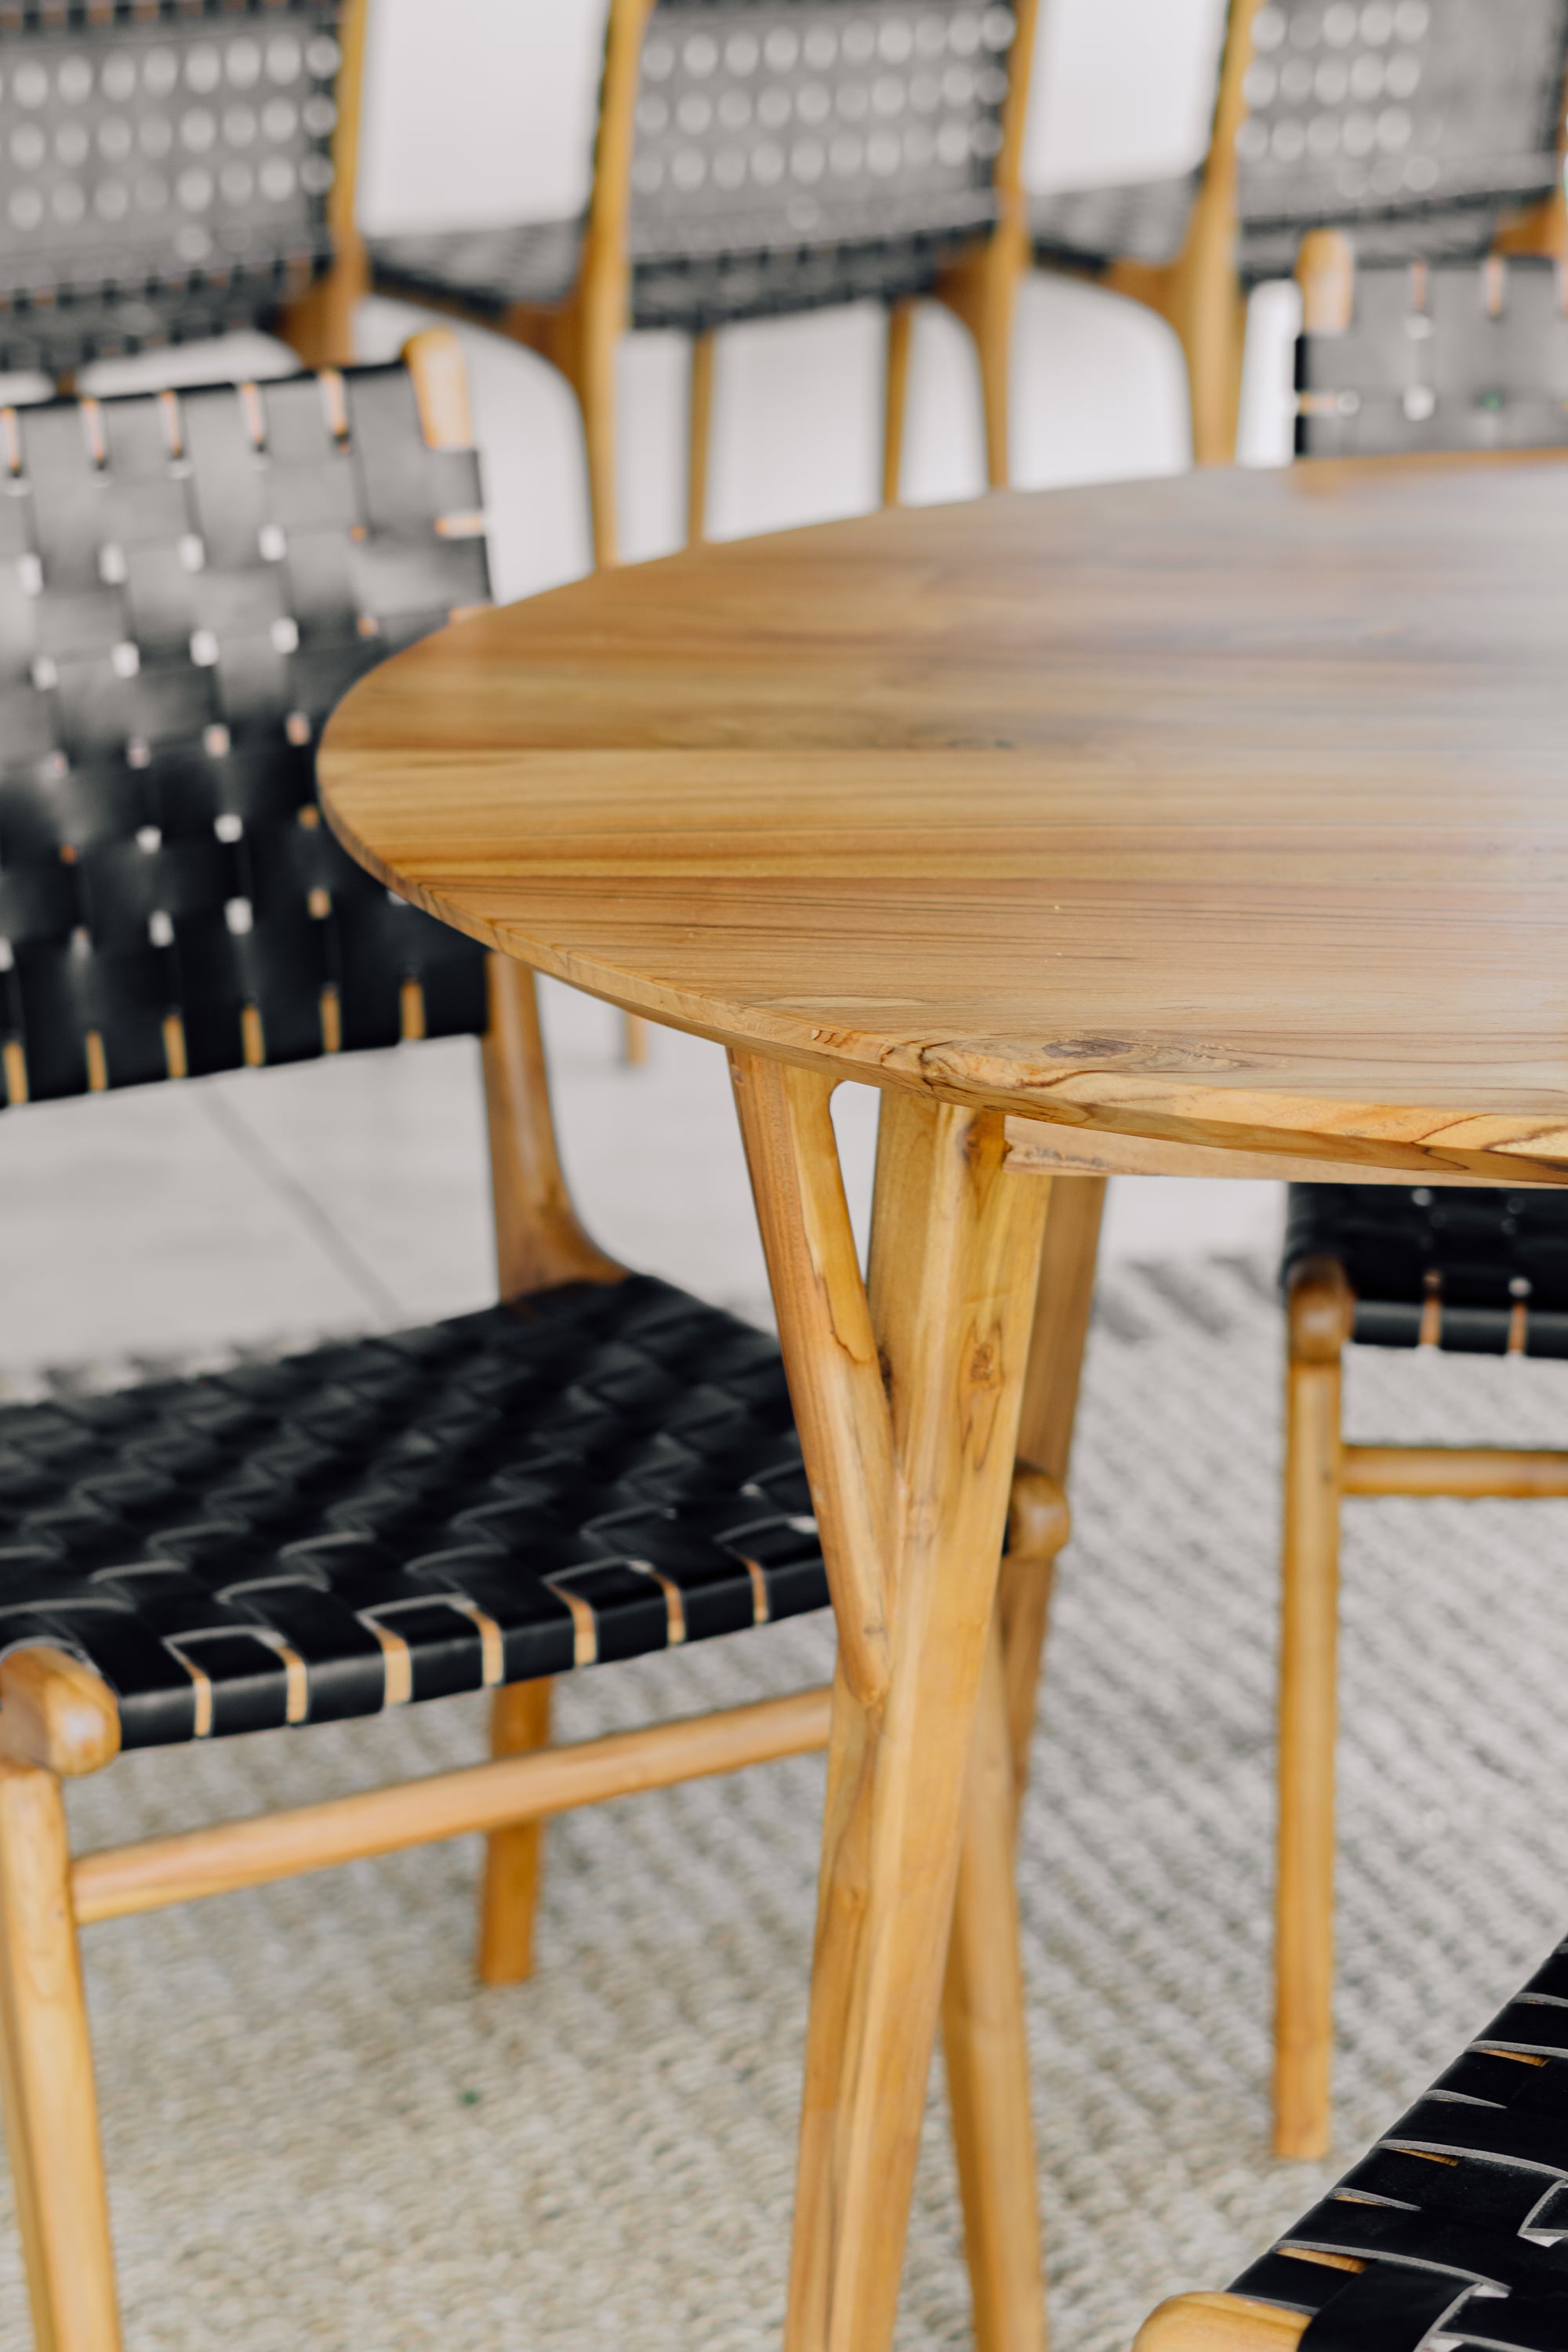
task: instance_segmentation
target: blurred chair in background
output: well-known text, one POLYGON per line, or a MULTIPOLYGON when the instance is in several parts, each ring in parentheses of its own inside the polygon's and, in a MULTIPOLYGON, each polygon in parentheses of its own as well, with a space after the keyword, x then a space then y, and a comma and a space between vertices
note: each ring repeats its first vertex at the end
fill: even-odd
POLYGON ((1228 463, 1234 456, 1245 340, 1245 296, 1260 282, 1290 277, 1303 234, 1321 226, 1351 233, 1358 257, 1371 263, 1480 257, 1492 250, 1560 254, 1568 249, 1561 163, 1564 77, 1568 65, 1568 0, 1231 0, 1209 155, 1200 172, 1171 181, 1037 195, 1029 207, 1038 260, 1089 274, 1165 316, 1181 339, 1189 373, 1195 462, 1228 463))
MULTIPOLYGON (((1317 2158, 1328 2147, 1332 2044, 1334 1768, 1340 1507, 1343 1496, 1420 1496, 1542 1497, 1568 1496, 1568 1452, 1346 1444, 1342 1435, 1342 1358, 1346 1344, 1557 1358, 1568 1356, 1568 1203, 1552 1192, 1293 1185, 1284 1267, 1289 1328, 1277 1953, 1276 2146, 1281 2155, 1317 2158)), ((1298 452, 1310 458, 1568 446, 1568 330, 1562 265, 1544 257, 1357 267, 1348 237, 1321 230, 1304 239, 1300 264, 1305 328, 1298 348, 1298 452)))
POLYGON ((554 361, 574 386, 584 414, 597 561, 616 561, 614 352, 628 329, 678 328, 692 337, 688 521, 694 541, 705 529, 715 336, 721 326, 875 298, 889 308, 884 495, 897 497, 914 302, 934 295, 965 321, 979 352, 992 482, 1007 479, 1007 401, 1013 307, 1028 251, 1020 167, 1037 0, 611 0, 591 203, 585 220, 372 241, 371 276, 383 290, 489 324, 554 361))
POLYGON ((350 358, 350 311, 363 278, 355 268, 353 205, 363 0, 269 0, 266 8, 237 11, 217 0, 176 7, 7 10, 0 15, 0 371, 41 372, 67 387, 86 362, 261 327, 279 333, 315 365, 350 358))

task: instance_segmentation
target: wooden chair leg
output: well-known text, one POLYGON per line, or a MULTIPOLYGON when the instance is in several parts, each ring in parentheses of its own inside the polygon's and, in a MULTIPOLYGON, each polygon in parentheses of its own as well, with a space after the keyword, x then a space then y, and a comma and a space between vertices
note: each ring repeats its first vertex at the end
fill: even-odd
POLYGON ((688 544, 700 544, 706 537, 716 341, 716 334, 710 331, 695 336, 691 351, 689 423, 688 544))
MULTIPOLYGON (((533 1970, 535 1922, 542 1868, 545 1823, 537 1821, 515 1824, 489 1834, 481 1896, 477 1971, 485 1985, 499 1986, 526 1981, 533 1970)), ((491 1754, 497 1758, 544 1748, 550 1744, 552 1685, 549 1678, 501 1687, 495 1693, 491 1718, 491 1754)))
POLYGON ((973 2295, 976 2352, 1046 2352, 1045 2289, 1030 2093, 1030 2073, 1015 1873, 1016 1800, 1000 1624, 994 1622, 984 1672, 967 1790, 964 1840, 958 1875, 942 2003, 942 2030, 973 2295))
POLYGON ((1341 1455, 1342 1354, 1354 1315, 1343 1268, 1325 1259, 1306 1261, 1293 1270, 1289 1299, 1279 1760, 1279 1814, 1276 1912, 1275 2148, 1279 2156, 1314 2160, 1326 2153, 1330 2141, 1332 2042, 1334 1769, 1341 1455))
POLYGON ((884 415, 882 505, 894 507, 900 502, 909 386, 916 306, 912 299, 894 302, 888 312, 884 415))
POLYGON ((649 1055, 649 1024, 644 1016, 627 1012, 622 1015, 622 1061, 626 1067, 641 1067, 647 1065, 649 1055))
POLYGON ((998 1603, 1006 1668, 1010 1732, 1019 1795, 1026 1786, 1056 1557, 1067 1541, 1070 1527, 1063 1493, 1068 1474, 1085 1344, 1090 1314, 1107 1184, 1103 1178, 1055 1176, 1051 1185, 1019 1435, 1019 1458, 1025 1475, 1016 1481, 1009 1551, 1002 1565, 998 1603), (1044 1473, 1044 1483, 1030 1484, 1028 1473, 1044 1473))
POLYGON ((58 1779, 47 1769, 0 1759, 0 2085, 38 2352, 119 2352, 121 2336, 91 2054, 70 1888, 68 1841, 58 1779))
POLYGON ((1133 2352, 1293 2352, 1309 2326, 1309 2315, 1229 2294, 1193 2293, 1161 2305, 1145 2323, 1136 2340, 1133 2352))

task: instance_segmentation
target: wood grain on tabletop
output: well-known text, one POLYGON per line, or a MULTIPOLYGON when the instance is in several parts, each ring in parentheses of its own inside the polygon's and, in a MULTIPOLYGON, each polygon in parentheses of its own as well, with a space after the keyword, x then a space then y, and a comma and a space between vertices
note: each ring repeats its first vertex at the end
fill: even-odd
POLYGON ((524 961, 658 1018, 851 1075, 1113 1130, 1360 1162, 1568 1178, 1568 473, 1556 461, 1404 460, 1225 473, 904 511, 716 547, 603 575, 457 625, 380 667, 346 698, 322 746, 324 795, 339 834, 392 884, 524 961))

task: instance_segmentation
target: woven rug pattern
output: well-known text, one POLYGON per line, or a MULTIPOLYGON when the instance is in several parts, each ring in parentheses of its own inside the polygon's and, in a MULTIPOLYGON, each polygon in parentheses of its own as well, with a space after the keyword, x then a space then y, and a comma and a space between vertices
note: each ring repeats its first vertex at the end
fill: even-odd
MULTIPOLYGON (((1561 1591, 1568 1505, 1352 1505, 1345 1556, 1338 2147, 1329 2167, 1283 2168, 1268 2157, 1266 2095, 1280 1328, 1268 1268, 1216 1261, 1113 1271, 1100 1285, 1074 1478, 1078 1534, 1059 1585, 1021 1863, 1033 2063, 1057 2352, 1114 2352, 1163 2294, 1223 2284, 1421 2088, 1568 1927, 1568 1817, 1553 1803, 1568 1761, 1568 1604, 1561 1591)), ((481 1992, 469 1975, 477 1844, 470 1840, 88 1932, 86 1950, 130 2352, 763 2352, 779 2343, 821 1784, 810 1760, 600 1809, 552 1828, 535 1981, 481 1992)), ((483 1712, 461 1700, 378 1720, 134 1757, 70 1794, 78 1845, 95 1844, 468 1760, 481 1752, 483 1712)), ((1360 1355, 1352 1366, 1351 1422, 1356 1434, 1551 1443, 1568 1426, 1568 1366, 1360 1355)), ((562 1693, 562 1738, 742 1699, 828 1673, 830 1629, 817 1619, 574 1679, 562 1693)), ((969 2342, 967 2294, 939 2072, 922 2158, 898 2346, 917 2352, 969 2342)), ((0 2343, 29 2341, 8 2187, 0 2189, 0 2343)))

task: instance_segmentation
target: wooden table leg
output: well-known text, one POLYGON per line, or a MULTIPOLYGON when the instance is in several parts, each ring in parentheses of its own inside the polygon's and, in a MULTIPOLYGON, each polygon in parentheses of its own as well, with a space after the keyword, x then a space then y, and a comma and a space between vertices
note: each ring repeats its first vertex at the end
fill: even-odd
POLYGON ((768 1059, 735 1055, 732 1071, 784 1354, 840 1631, 805 2075, 786 2352, 885 2352, 891 2339, 952 1906, 977 1702, 992 1622, 1048 1186, 1005 1173, 1002 1118, 898 1092, 883 1097, 868 1292, 859 1276, 829 1117, 830 1080, 768 1059))

